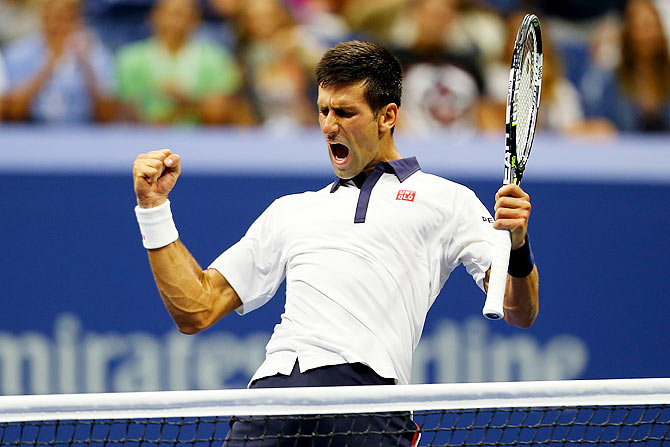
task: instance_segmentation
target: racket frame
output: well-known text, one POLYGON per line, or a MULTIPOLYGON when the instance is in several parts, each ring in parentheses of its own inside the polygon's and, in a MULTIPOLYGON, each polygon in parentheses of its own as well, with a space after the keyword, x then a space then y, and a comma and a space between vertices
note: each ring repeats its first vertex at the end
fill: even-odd
MULTIPOLYGON (((506 131, 503 184, 520 184, 523 176, 534 137, 541 92, 542 70, 542 43, 539 19, 533 14, 527 14, 522 21, 517 32, 514 48, 509 80, 506 111, 506 131), (526 52, 526 40, 530 34, 533 41, 533 65, 537 68, 531 77, 533 101, 528 134, 521 153, 517 144, 518 118, 518 91, 522 73, 523 63, 526 52)), ((485 317, 492 320, 504 319, 504 310, 503 305, 507 279, 507 274, 511 244, 510 234, 508 230, 497 230, 495 239, 486 300, 482 312, 485 317)))

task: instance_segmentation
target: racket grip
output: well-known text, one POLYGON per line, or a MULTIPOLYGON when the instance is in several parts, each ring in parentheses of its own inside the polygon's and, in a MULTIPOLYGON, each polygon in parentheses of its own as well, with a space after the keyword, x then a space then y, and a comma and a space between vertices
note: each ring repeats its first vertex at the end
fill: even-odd
POLYGON ((504 315, 503 305, 507 279, 507 274, 511 244, 510 234, 508 230, 496 230, 496 236, 489 279, 487 295, 485 303, 482 312, 485 317, 492 320, 502 319, 504 315))

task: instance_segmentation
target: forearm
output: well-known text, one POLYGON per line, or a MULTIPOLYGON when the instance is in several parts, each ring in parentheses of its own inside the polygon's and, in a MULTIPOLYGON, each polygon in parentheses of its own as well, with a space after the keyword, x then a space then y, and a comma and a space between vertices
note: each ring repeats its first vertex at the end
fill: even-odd
POLYGON ((166 246, 158 249, 147 250, 151 267, 159 292, 166 308, 181 332, 192 334, 207 328, 239 306, 241 302, 233 289, 221 275, 215 272, 203 272, 199 265, 181 241, 178 240, 166 246))
POLYGON ((530 274, 524 277, 519 278, 508 275, 504 304, 504 318, 509 323, 523 328, 527 328, 531 326, 537 317, 539 310, 539 278, 537 266, 534 266, 530 274))
POLYGON ((85 82, 88 93, 92 101, 95 121, 103 123, 110 122, 115 118, 117 109, 117 104, 115 100, 112 96, 107 94, 100 89, 94 74, 85 70, 85 82))
POLYGON ((25 120, 29 117, 31 101, 37 95, 51 75, 52 69, 49 63, 31 79, 16 89, 8 93, 4 96, 5 110, 5 117, 9 120, 13 120, 20 121, 25 120))
POLYGON ((167 197, 176 182, 181 171, 180 157, 166 149, 138 155, 133 165, 133 179, 138 205, 135 209, 142 237, 144 247, 148 249, 149 260, 159 292, 168 311, 181 331, 190 334, 198 332, 210 326, 223 316, 242 305, 240 298, 226 279, 218 271, 211 269, 204 272, 180 240, 172 215, 167 197))
POLYGON ((115 100, 108 94, 103 91, 100 87, 94 70, 91 64, 87 58, 82 57, 79 64, 82 69, 86 89, 93 103, 94 113, 94 119, 98 122, 110 122, 115 118, 117 105, 115 100))

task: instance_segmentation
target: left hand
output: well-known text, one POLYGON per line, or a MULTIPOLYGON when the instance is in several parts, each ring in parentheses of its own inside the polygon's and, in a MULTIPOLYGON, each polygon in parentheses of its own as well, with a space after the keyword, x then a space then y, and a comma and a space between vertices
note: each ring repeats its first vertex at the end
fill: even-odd
POLYGON ((495 206, 495 220, 493 224, 494 228, 499 229, 508 229, 511 235, 512 249, 517 249, 524 245, 531 208, 530 197, 518 185, 509 184, 501 187, 497 192, 495 196, 496 201, 495 206))

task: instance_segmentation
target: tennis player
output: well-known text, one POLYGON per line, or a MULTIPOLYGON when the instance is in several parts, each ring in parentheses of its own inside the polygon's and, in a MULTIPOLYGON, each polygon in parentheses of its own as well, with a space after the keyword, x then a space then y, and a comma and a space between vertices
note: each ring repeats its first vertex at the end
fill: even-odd
MULTIPOLYGON (((413 350, 418 343, 427 313, 453 269, 462 263, 482 290, 486 290, 495 229, 509 229, 513 241, 504 307, 507 322, 524 328, 531 326, 538 312, 538 275, 526 233, 531 206, 529 197, 519 186, 507 185, 498 190, 495 200, 495 220, 471 190, 449 180, 422 172, 417 158, 402 158, 392 136, 398 117, 402 91, 402 65, 388 50, 373 43, 357 41, 342 43, 327 51, 317 66, 319 122, 336 180, 322 189, 277 198, 258 218, 240 241, 226 250, 204 271, 179 239, 167 198, 181 173, 180 157, 166 148, 137 156, 133 169, 137 217, 160 295, 181 332, 192 334, 206 329, 234 310, 243 316, 266 303, 286 278, 286 309, 268 344, 266 359, 251 379, 250 388, 270 387, 409 384, 413 350)), ((412 445, 416 440, 416 428, 405 413, 384 417, 353 418, 343 421, 293 421, 287 424, 280 421, 234 418, 227 446, 242 445, 241 439, 283 433, 293 443, 291 436, 359 427, 376 432, 402 432, 396 436, 368 434, 367 439, 323 438, 332 445, 412 445)), ((244 445, 282 445, 279 437, 274 444, 265 439, 244 445)))

